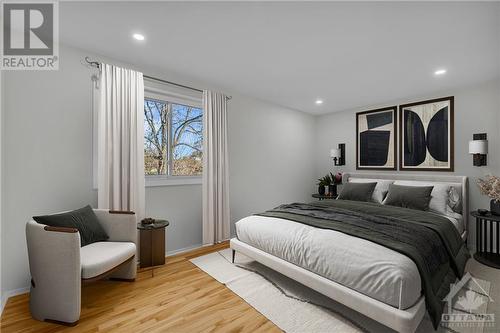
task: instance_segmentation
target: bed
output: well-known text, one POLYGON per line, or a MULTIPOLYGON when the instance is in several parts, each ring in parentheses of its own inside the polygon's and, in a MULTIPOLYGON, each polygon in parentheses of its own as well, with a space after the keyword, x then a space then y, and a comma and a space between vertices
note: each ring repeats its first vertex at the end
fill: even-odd
MULTIPOLYGON (((230 241, 231 248, 321 293, 399 332, 415 332, 426 311, 426 300, 421 286, 428 278, 423 280, 414 260, 400 252, 341 229, 335 230, 299 222, 280 217, 280 212, 260 215, 253 215, 242 219, 236 223, 237 237, 230 241)), ((436 220, 448 227, 446 233, 456 233, 464 242, 467 238, 468 212, 467 178, 456 176, 434 176, 345 173, 343 182, 359 182, 376 180, 387 182, 409 182, 443 184, 459 193, 459 204, 451 216, 436 216, 436 220), (457 229, 452 232, 450 228, 457 229)), ((367 203, 360 206, 352 206, 374 212, 380 209, 387 210, 391 213, 391 208, 383 207, 377 203, 367 203)), ((418 219, 417 214, 411 218, 418 219)), ((341 204, 340 199, 335 205, 341 204)))

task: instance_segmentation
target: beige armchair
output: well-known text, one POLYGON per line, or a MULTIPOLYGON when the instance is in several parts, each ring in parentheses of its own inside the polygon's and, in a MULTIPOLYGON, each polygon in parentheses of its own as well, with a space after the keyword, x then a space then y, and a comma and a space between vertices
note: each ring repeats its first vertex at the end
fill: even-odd
POLYGON ((80 248, 80 235, 77 229, 69 228, 53 227, 38 223, 32 220, 27 223, 26 232, 30 270, 31 274, 30 309, 33 318, 43 321, 50 321, 68 325, 77 325, 80 316, 81 298, 81 284, 91 282, 105 278, 111 278, 129 281, 135 281, 137 269, 137 234, 135 213, 131 212, 112 211, 98 209, 94 211, 109 237, 107 241, 93 243, 80 248))

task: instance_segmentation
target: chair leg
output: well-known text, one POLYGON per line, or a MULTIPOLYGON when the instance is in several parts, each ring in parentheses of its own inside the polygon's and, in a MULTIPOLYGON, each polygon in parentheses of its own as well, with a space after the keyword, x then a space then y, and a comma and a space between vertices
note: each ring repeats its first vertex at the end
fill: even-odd
POLYGON ((56 320, 48 319, 43 320, 46 322, 55 324, 60 325, 71 327, 76 326, 79 322, 79 320, 70 323, 56 320))
POLYGON ((233 249, 232 250, 232 262, 234 265, 236 251, 233 249))
POLYGON ((114 279, 124 281, 132 282, 135 280, 137 272, 137 263, 135 258, 121 268, 114 272, 110 275, 110 279, 114 279))
POLYGON ((113 277, 109 279, 113 281, 129 282, 135 282, 135 278, 127 279, 125 278, 121 278, 113 277))

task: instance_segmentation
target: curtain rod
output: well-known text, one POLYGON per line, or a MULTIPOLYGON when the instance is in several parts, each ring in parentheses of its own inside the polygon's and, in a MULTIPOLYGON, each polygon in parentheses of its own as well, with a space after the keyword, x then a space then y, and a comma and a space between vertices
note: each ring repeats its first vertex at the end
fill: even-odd
MULTIPOLYGON (((173 82, 158 78, 146 75, 143 74, 143 77, 150 80, 153 80, 172 85, 188 89, 202 93, 203 93, 203 90, 185 85, 173 82)), ((87 55, 84 60, 91 66, 96 68, 100 68, 100 63, 96 61, 92 61, 87 55)), ((227 101, 228 100, 232 99, 232 96, 226 96, 227 101)))

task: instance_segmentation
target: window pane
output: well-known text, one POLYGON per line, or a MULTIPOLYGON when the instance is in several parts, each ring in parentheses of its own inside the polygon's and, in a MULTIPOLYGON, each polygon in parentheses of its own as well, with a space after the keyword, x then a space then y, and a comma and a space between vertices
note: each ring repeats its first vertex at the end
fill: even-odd
POLYGON ((145 175, 163 175, 167 174, 168 166, 167 159, 168 135, 168 114, 169 104, 166 102, 149 99, 145 99, 144 104, 145 122, 144 126, 145 142, 145 175))
POLYGON ((186 176, 201 175, 202 171, 202 142, 203 136, 202 132, 203 120, 202 121, 203 111, 199 108, 177 104, 172 104, 172 143, 173 153, 172 170, 171 174, 175 176, 186 176))

